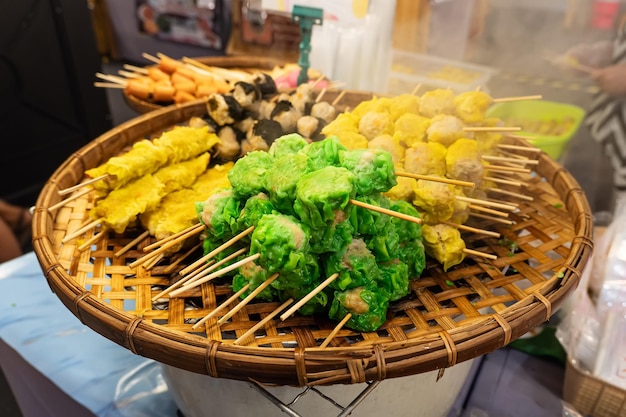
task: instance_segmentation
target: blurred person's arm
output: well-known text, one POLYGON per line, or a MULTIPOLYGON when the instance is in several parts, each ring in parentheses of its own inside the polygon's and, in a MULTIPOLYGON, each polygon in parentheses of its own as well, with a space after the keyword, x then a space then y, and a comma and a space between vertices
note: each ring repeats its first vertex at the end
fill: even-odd
POLYGON ((608 40, 591 43, 584 43, 578 44, 570 48, 564 53, 557 57, 552 59, 552 63, 556 65, 565 71, 568 71, 580 76, 588 76, 593 70, 602 68, 611 64, 613 52, 613 42, 608 40))
POLYGON ((626 64, 619 64, 617 65, 611 65, 594 71, 591 75, 600 89, 610 95, 616 97, 626 97, 626 64))
POLYGON ((609 40, 604 41, 600 41, 592 43, 584 43, 571 47, 564 55, 575 60, 581 65, 594 68, 602 68, 611 64, 613 51, 613 42, 609 40))

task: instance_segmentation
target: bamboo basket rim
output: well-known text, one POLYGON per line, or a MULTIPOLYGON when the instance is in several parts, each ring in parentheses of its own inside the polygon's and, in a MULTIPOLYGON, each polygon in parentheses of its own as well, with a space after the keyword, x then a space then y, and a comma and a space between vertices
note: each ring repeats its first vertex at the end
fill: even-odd
MULTIPOLYGON (((469 236, 468 247, 489 251, 499 256, 497 262, 468 257, 463 264, 445 273, 438 265, 429 265, 422 277, 412 284, 412 298, 399 300, 391 309, 393 317, 379 331, 365 334, 342 330, 328 347, 320 348, 318 342, 333 330, 327 321, 295 316, 270 329, 274 341, 250 346, 232 344, 228 334, 244 332, 258 315, 272 310, 277 304, 261 303, 241 320, 235 316, 232 323, 221 330, 222 337, 212 338, 192 332, 180 312, 176 323, 171 322, 173 303, 165 319, 155 321, 152 310, 130 312, 112 305, 106 290, 94 290, 99 284, 86 285, 95 262, 106 268, 100 258, 110 252, 106 245, 78 253, 75 243, 59 244, 69 224, 81 224, 85 201, 78 199, 52 212, 48 209, 62 200, 59 191, 79 183, 88 169, 119 153, 123 147, 151 133, 156 133, 204 112, 204 103, 192 102, 168 107, 135 118, 103 134, 73 154, 52 174, 37 199, 33 217, 33 247, 50 288, 82 323, 109 339, 137 354, 186 370, 215 377, 243 380, 251 378, 263 383, 300 386, 344 384, 387 379, 446 368, 505 346, 549 318, 577 286, 583 269, 592 252, 592 215, 583 191, 567 170, 544 153, 539 154, 538 163, 527 179, 533 202, 521 203, 516 226, 489 225, 515 241, 523 250, 511 256, 493 237, 469 236), (499 268, 518 268, 516 275, 501 274, 499 268), (297 343, 284 343, 282 338, 287 336, 297 343)), ((136 296, 141 285, 137 283, 136 293, 125 294, 121 298, 136 296)), ((213 287, 213 302, 220 286, 213 287)), ((140 279, 150 280, 149 274, 140 279)))

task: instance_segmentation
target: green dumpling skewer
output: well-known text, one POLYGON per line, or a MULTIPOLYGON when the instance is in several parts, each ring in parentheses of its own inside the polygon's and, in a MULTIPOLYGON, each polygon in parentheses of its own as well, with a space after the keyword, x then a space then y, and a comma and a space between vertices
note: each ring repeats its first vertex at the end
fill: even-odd
POLYGON ((378 283, 378 286, 383 287, 388 292, 390 301, 395 301, 403 297, 409 293, 409 285, 408 265, 398 259, 395 259, 391 261, 378 264, 381 273, 381 277, 378 283))
POLYGON ((279 271, 279 277, 272 283, 272 287, 278 290, 284 290, 290 288, 294 288, 298 289, 314 285, 320 280, 320 267, 318 263, 318 257, 312 254, 308 253, 304 255, 304 259, 300 263, 300 267, 292 271, 285 270, 279 271))
MULTIPOLYGON (((236 222, 238 232, 239 231, 245 230, 252 226, 256 226, 263 215, 267 214, 271 214, 276 211, 274 206, 269 199, 266 193, 259 193, 247 199, 242 209, 236 222)), ((236 234, 235 230, 233 230, 233 234, 236 234)))
POLYGON ((400 243, 399 248, 399 259, 407 264, 409 277, 411 279, 415 279, 420 277, 426 266, 426 258, 425 247, 421 239, 417 239, 400 243))
POLYGON ((309 244, 310 234, 307 226, 301 223, 291 216, 280 214, 266 214, 261 217, 251 236, 250 255, 260 253, 259 263, 271 273, 294 271, 304 266, 307 261, 306 257, 310 248, 309 244))
POLYGON ((376 192, 384 192, 388 191, 397 184, 392 156, 389 152, 381 149, 358 149, 339 152, 340 164, 354 174, 356 178, 357 193, 361 195, 367 195, 376 192))
POLYGON ((328 166, 340 166, 340 152, 347 151, 347 149, 340 142, 336 136, 331 136, 324 140, 312 143, 303 148, 301 152, 307 155, 309 159, 310 169, 312 171, 318 170, 328 166))
MULTIPOLYGON (((303 315, 310 315, 320 313, 324 313, 328 311, 329 296, 326 291, 320 291, 311 298, 296 311, 303 315)), ((277 290, 278 296, 280 301, 284 301, 290 298, 297 300, 299 300, 310 294, 316 287, 317 283, 314 284, 296 288, 286 288, 277 290)))
POLYGON ((206 234, 208 239, 214 241, 224 240, 230 238, 238 231, 236 225, 240 212, 240 202, 233 197, 232 189, 225 189, 225 190, 217 192, 208 197, 204 202, 196 202, 196 208, 200 221, 207 226, 206 234))
POLYGON ((266 172, 265 184, 271 201, 278 211, 285 214, 295 215, 293 206, 296 195, 296 187, 298 182, 302 176, 309 172, 308 161, 307 156, 301 153, 296 153, 290 155, 286 154, 274 159, 274 164, 266 172))
POLYGON ((330 285, 334 289, 344 290, 370 284, 377 281, 380 277, 380 271, 375 257, 367 247, 364 241, 360 239, 353 239, 351 243, 344 248, 340 252, 329 254, 325 260, 325 272, 327 276, 337 273, 339 274, 338 278, 333 281, 330 285))
POLYGON ((269 148, 268 153, 273 157, 278 158, 287 155, 291 155, 295 154, 299 152, 308 145, 308 142, 300 135, 296 133, 292 133, 290 134, 284 135, 276 139, 269 148))
MULTIPOLYGON (((400 242, 403 242, 415 240, 421 240, 422 236, 421 225, 413 222, 408 222, 398 218, 392 217, 391 222, 395 224, 397 233, 398 233, 400 242)), ((416 208, 409 202, 404 200, 390 200, 390 209, 394 211, 414 217, 419 218, 420 215, 416 208)))
POLYGON ((267 171, 271 168, 274 162, 274 158, 266 152, 260 151, 253 151, 238 160, 227 174, 233 190, 233 197, 240 199, 245 199, 261 192, 265 192, 265 179, 267 171))
POLYGON ((325 228, 336 220, 336 216, 344 216, 336 212, 342 212, 349 217, 352 206, 349 201, 355 197, 354 175, 344 168, 331 166, 320 169, 303 175, 296 184, 296 199, 294 203, 294 210, 302 222, 313 228, 325 228))
POLYGON ((396 226, 392 223, 390 223, 377 234, 365 236, 362 237, 365 240, 367 248, 372 252, 378 262, 386 262, 398 258, 400 255, 400 244, 399 237, 396 226))
MULTIPOLYGON (((357 206, 352 211, 350 217, 350 221, 356 233, 363 235, 373 236, 382 234, 383 230, 386 230, 394 217, 388 215, 380 212, 357 206)), ((378 193, 364 196, 357 196, 358 200, 364 203, 387 209, 391 209, 391 203, 388 198, 378 193)), ((403 221, 399 219, 397 221, 403 221)))
MULTIPOLYGON (((264 282, 272 275, 263 267, 253 262, 249 262, 239 268, 238 273, 233 277, 232 284, 232 288, 235 293, 246 285, 250 283, 250 288, 240 296, 244 299, 264 282)), ((257 298, 269 301, 274 300, 277 294, 271 285, 262 290, 256 297, 257 298)))
MULTIPOLYGON (((354 232, 354 228, 349 220, 341 220, 341 216, 337 216, 336 220, 325 228, 311 229, 311 251, 316 254, 335 253, 340 251, 352 241, 354 232)), ((336 212, 339 214, 343 212, 336 212)))
POLYGON ((358 331, 369 332, 377 330, 385 321, 389 302, 389 297, 386 290, 373 284, 340 291, 335 291, 331 306, 328 314, 330 319, 341 320, 350 312, 351 318, 346 322, 345 326, 358 331))

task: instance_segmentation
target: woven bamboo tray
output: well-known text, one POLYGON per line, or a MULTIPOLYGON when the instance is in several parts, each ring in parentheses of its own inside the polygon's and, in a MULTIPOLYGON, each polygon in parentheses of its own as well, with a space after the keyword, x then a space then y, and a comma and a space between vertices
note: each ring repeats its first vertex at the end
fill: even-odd
MULTIPOLYGON (((249 56, 218 56, 214 57, 205 57, 193 58, 197 61, 208 66, 213 66, 231 69, 235 69, 252 72, 259 70, 271 70, 277 66, 283 66, 285 62, 273 58, 249 56)), ((123 91, 123 95, 128 105, 135 111, 142 114, 155 110, 168 106, 162 103, 158 103, 148 100, 140 99, 123 91)))
POLYGON ((162 273, 168 261, 147 271, 142 266, 135 270, 127 265, 145 253, 141 249, 154 241, 148 237, 120 258, 113 255, 142 231, 107 235, 88 250, 78 251, 79 244, 98 233, 98 229, 86 233, 84 237, 61 245, 62 239, 87 221, 92 201, 86 196, 71 201, 54 210, 48 210, 63 199, 58 191, 80 183, 86 169, 99 165, 136 140, 158 133, 205 111, 204 104, 195 102, 165 108, 136 118, 102 135, 69 157, 53 174, 40 193, 34 213, 34 248, 49 285, 66 307, 86 325, 111 340, 137 354, 180 368, 215 377, 299 386, 362 382, 410 375, 453 366, 506 345, 548 319, 576 287, 582 271, 592 252, 592 216, 585 196, 578 184, 563 167, 542 152, 531 176, 523 173, 517 178, 528 183, 525 192, 534 201, 518 201, 519 209, 509 217, 517 223, 508 225, 485 220, 475 226, 500 232, 507 243, 514 242, 518 248, 514 252, 500 239, 477 234, 463 235, 468 248, 497 255, 497 260, 468 256, 464 262, 445 273, 437 262, 430 262, 420 279, 411 282, 411 294, 391 305, 387 322, 377 332, 361 333, 342 328, 325 349, 319 347, 337 324, 324 317, 295 315, 284 321, 274 319, 258 332, 252 344, 242 346, 231 343, 277 307, 278 303, 252 302, 219 328, 215 318, 206 322, 203 333, 192 330, 192 324, 203 317, 232 294, 227 281, 205 283, 186 298, 172 298, 167 307, 152 304, 151 298, 170 282, 170 275, 162 273))

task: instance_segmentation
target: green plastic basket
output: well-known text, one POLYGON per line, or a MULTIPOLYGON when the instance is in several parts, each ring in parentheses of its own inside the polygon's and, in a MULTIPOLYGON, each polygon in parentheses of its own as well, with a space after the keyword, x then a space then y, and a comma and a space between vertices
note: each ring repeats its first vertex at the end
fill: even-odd
POLYGON ((565 150, 568 143, 578 129, 585 114, 585 110, 575 105, 543 100, 528 100, 512 102, 499 103, 490 108, 487 113, 488 117, 496 117, 501 119, 509 126, 519 126, 523 128, 519 135, 531 136, 535 138, 532 143, 557 161, 565 150))

